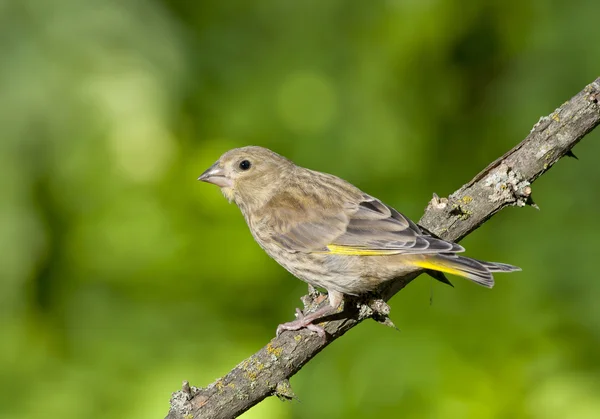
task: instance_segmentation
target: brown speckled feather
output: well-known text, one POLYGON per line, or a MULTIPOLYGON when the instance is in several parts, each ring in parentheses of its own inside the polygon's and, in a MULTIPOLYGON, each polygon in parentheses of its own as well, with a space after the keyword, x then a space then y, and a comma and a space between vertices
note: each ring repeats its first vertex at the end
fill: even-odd
POLYGON ((460 252, 464 250, 461 246, 438 239, 423 233, 418 226, 402 214, 373 197, 369 196, 345 181, 334 176, 297 168, 296 173, 289 178, 284 192, 276 195, 265 205, 264 209, 272 234, 271 238, 288 251, 309 253, 327 251, 327 246, 334 245, 372 251, 383 251, 387 254, 426 254, 446 252, 460 252), (307 182, 307 178, 318 180, 307 182), (320 182, 318 178, 324 178, 325 182, 320 182))

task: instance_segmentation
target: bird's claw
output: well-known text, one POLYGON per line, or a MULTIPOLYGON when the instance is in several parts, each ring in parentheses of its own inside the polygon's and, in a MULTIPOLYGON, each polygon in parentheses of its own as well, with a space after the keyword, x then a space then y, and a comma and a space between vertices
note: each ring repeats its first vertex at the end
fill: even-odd
POLYGON ((318 336, 324 339, 326 335, 324 329, 320 326, 316 325, 312 323, 312 319, 307 318, 300 309, 296 308, 296 320, 278 325, 276 331, 276 335, 279 336, 283 332, 288 330, 293 331, 299 330, 305 328, 313 332, 317 333, 318 336))

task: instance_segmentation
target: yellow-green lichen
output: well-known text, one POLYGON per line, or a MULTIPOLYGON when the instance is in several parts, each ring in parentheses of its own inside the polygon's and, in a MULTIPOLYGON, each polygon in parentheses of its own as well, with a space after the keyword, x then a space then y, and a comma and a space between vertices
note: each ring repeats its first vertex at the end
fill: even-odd
POLYGON ((235 397, 239 400, 248 400, 249 396, 246 394, 240 391, 238 391, 237 393, 236 391, 235 397))
POLYGON ((282 356, 281 355, 284 350, 280 347, 273 347, 271 343, 270 342, 267 346, 267 352, 268 352, 276 357, 282 356))
POLYGON ((220 380, 218 380, 215 384, 216 387, 219 393, 221 393, 223 391, 224 385, 222 381, 220 380))
POLYGON ((253 371, 246 371, 245 374, 244 374, 247 379, 251 381, 255 381, 257 379, 258 373, 253 371))
POLYGON ((240 366, 243 371, 244 371, 244 375, 247 379, 251 381, 255 381, 260 373, 266 366, 266 365, 260 362, 255 358, 251 358, 251 359, 243 362, 240 366))
POLYGON ((276 385, 274 393, 280 400, 287 401, 294 399, 296 397, 292 389, 288 380, 284 379, 276 385))
POLYGON ((467 195, 462 198, 462 202, 465 204, 468 204, 472 202, 473 200, 473 198, 471 196, 467 195))
POLYGON ((463 214, 460 215, 459 219, 463 221, 468 219, 474 213, 471 211, 466 210, 468 211, 462 210, 464 211, 463 214))

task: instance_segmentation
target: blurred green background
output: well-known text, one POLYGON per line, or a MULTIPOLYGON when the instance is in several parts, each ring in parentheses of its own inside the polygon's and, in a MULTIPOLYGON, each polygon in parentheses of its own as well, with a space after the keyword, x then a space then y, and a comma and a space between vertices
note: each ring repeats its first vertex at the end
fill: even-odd
MULTIPOLYGON (((205 386, 265 344, 274 335, 276 324, 290 320, 307 287, 270 260, 254 242, 236 206, 228 205, 215 186, 197 183, 196 177, 227 149, 250 144, 267 146, 305 166, 339 175, 417 220, 434 192, 446 196, 523 138, 540 116, 547 115, 600 74, 600 1, 519 0, 485 1, 441 0, 334 1, 4 0, 0 2, 0 191, 0 418, 162 418, 167 414, 170 394, 186 379, 196 386, 205 386)), ((368 321, 325 350, 291 380, 300 401, 284 403, 272 397, 247 413, 244 418, 579 418, 600 418, 600 288, 596 263, 600 229, 597 158, 600 151, 600 129, 574 149, 580 160, 565 159, 533 186, 534 198, 541 208, 507 209, 463 241, 470 256, 520 265, 524 272, 499 276, 492 292, 456 278, 454 290, 422 276, 392 300, 392 317, 401 333, 368 321)))

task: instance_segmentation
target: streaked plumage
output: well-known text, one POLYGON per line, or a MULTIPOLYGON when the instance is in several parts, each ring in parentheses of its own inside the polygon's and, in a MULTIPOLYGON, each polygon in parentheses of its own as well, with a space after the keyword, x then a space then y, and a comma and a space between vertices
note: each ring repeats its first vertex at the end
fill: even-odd
MULTIPOLYGON (((494 286, 492 272, 508 272, 520 269, 510 265, 481 261, 457 255, 465 250, 462 246, 438 238, 425 231, 399 212, 338 177, 297 166, 289 160, 265 148, 252 146, 232 150, 226 153, 199 178, 217 184, 227 198, 237 204, 244 216, 254 238, 269 255, 295 276, 311 285, 326 288, 333 308, 338 306, 344 294, 357 295, 376 289, 381 283, 416 271, 433 270, 462 276, 487 287, 494 286)), ((284 329, 304 327, 311 323, 307 317, 285 325, 284 329)))

